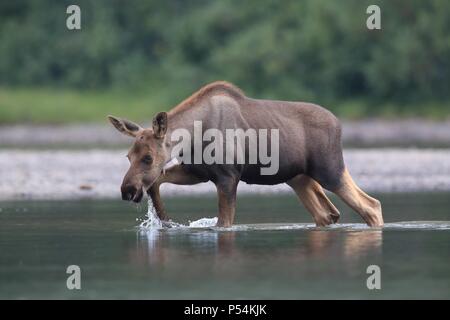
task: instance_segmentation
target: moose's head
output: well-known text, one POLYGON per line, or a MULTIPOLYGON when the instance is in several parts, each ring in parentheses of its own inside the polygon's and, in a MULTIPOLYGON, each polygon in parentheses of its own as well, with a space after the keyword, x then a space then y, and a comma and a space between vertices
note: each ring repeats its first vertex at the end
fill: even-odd
POLYGON ((168 126, 168 117, 166 112, 160 112, 153 118, 152 128, 145 129, 134 123, 128 120, 116 118, 112 116, 108 116, 109 120, 116 129, 122 133, 136 139, 127 155, 130 165, 128 170, 123 179, 121 187, 122 199, 128 201, 140 202, 143 196, 143 192, 152 186, 153 183, 159 178, 163 171, 164 166, 170 158, 170 154, 169 145, 165 138, 168 126))

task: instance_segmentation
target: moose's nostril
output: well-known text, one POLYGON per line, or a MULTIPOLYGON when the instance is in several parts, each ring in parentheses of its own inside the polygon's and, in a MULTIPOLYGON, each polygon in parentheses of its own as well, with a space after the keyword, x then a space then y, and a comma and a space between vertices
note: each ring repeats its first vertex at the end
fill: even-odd
POLYGON ((128 201, 132 200, 134 196, 136 193, 137 189, 133 186, 126 186, 121 188, 122 198, 122 200, 128 201))
POLYGON ((122 200, 128 201, 131 200, 132 196, 131 194, 127 193, 122 193, 122 200))

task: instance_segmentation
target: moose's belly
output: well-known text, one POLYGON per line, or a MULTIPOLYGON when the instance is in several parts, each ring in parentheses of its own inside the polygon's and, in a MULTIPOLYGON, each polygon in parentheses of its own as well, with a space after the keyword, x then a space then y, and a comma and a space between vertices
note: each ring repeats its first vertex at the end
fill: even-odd
POLYGON ((284 183, 289 180, 298 175, 303 173, 303 170, 297 166, 293 165, 287 167, 279 168, 273 175, 271 170, 264 172, 263 167, 256 165, 247 165, 243 171, 240 180, 250 184, 273 185, 277 184, 284 183))

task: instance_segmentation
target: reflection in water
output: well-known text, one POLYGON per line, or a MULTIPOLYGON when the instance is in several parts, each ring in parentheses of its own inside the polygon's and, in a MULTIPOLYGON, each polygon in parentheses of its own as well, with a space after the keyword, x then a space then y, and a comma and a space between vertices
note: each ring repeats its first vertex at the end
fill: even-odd
POLYGON ((141 266, 164 265, 167 260, 167 254, 162 246, 164 233, 156 229, 150 229, 145 231, 139 230, 136 234, 136 242, 135 247, 129 249, 130 263, 137 266, 141 266))
MULTIPOLYGON (((254 251, 255 247, 261 247, 260 243, 249 244, 244 237, 249 233, 266 233, 264 240, 270 239, 271 235, 270 231, 220 231, 208 229, 202 230, 194 230, 185 229, 181 230, 137 230, 136 245, 129 250, 130 263, 139 267, 163 266, 171 262, 171 258, 178 259, 182 256, 196 255, 200 254, 204 257, 211 257, 219 263, 226 261, 237 261, 250 255, 255 255, 254 251)), ((382 230, 338 230, 308 229, 310 230, 280 231, 276 232, 285 232, 295 241, 285 241, 274 246, 268 243, 268 248, 259 254, 264 255, 270 254, 275 260, 277 256, 282 256, 284 260, 296 263, 312 259, 321 260, 326 260, 337 256, 350 266, 361 258, 381 256, 382 247, 382 230)))
POLYGON ((347 258, 351 259, 355 259, 365 254, 372 253, 381 253, 382 241, 382 230, 368 230, 366 231, 362 231, 348 232, 344 244, 344 254, 347 258))
POLYGON ((312 230, 308 232, 307 245, 302 251, 306 256, 310 257, 319 258, 334 253, 342 254, 343 257, 347 259, 358 259, 358 258, 368 254, 381 253, 382 237, 382 230, 346 231, 341 232, 337 231, 323 230, 312 230))

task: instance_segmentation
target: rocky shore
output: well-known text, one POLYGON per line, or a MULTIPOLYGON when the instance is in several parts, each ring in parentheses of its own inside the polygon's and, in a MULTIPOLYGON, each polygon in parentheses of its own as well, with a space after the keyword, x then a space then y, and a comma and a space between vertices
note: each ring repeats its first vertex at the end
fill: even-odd
MULTIPOLYGON (((103 149, 77 150, 34 150, 0 149, 0 200, 37 199, 76 199, 89 198, 98 199, 107 198, 120 199, 119 189, 122 178, 128 167, 126 156, 126 149, 107 150, 103 149)), ((450 149, 384 148, 367 148, 363 149, 346 149, 344 154, 347 165, 356 182, 367 192, 405 192, 450 191, 450 149)), ((215 193, 215 187, 210 183, 193 186, 179 186, 168 184, 162 186, 162 194, 166 196, 215 193)), ((291 192, 285 184, 273 186, 258 186, 241 183, 239 187, 239 193, 252 193, 271 194, 291 192)))
MULTIPOLYGON (((345 147, 378 147, 383 146, 408 147, 417 146, 450 147, 450 120, 438 121, 430 121, 418 119, 398 120, 394 121, 375 119, 373 120, 343 121, 343 141, 345 147)), ((15 148, 30 147, 36 148, 47 147, 57 148, 78 147, 84 148, 101 147, 126 147, 131 140, 118 134, 112 127, 107 124, 105 118, 105 124, 94 124, 50 126, 38 126, 22 125, 0 126, 0 148, 11 147, 15 148)))

